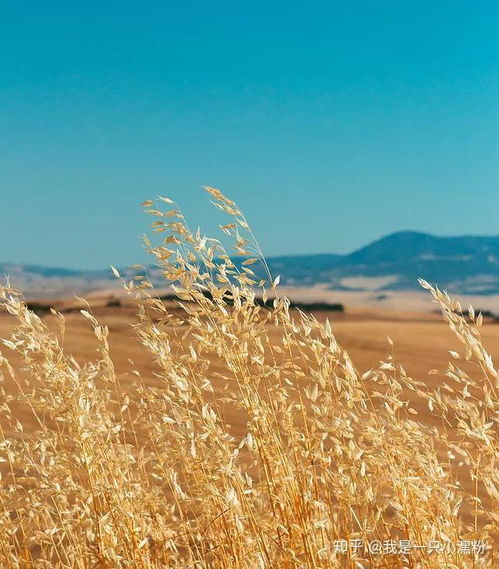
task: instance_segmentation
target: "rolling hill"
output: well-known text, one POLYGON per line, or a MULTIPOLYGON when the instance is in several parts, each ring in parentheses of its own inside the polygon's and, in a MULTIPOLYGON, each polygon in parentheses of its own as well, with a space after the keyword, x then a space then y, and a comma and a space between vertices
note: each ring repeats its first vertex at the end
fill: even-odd
MULTIPOLYGON (((419 289, 417 278, 422 277, 456 294, 491 295, 499 294, 499 236, 440 237, 418 232, 404 231, 391 234, 346 255, 320 254, 274 257, 267 259, 272 273, 281 275, 281 282, 286 285, 305 287, 320 284, 332 290, 345 291, 398 291, 419 289)), ((0 274, 8 275, 12 285, 21 289, 28 295, 40 297, 87 293, 96 290, 109 289, 119 286, 109 269, 90 271, 7 263, 0 263, 0 274)))
POLYGON ((465 294, 499 294, 499 236, 491 237, 474 236, 454 237, 439 237, 424 233, 405 231, 391 234, 347 255, 314 255, 303 257, 307 261, 300 265, 299 257, 285 257, 270 259, 269 263, 274 272, 281 274, 284 282, 300 285, 318 283, 328 283, 333 290, 409 290, 419 288, 417 277, 422 277, 454 293, 465 294))

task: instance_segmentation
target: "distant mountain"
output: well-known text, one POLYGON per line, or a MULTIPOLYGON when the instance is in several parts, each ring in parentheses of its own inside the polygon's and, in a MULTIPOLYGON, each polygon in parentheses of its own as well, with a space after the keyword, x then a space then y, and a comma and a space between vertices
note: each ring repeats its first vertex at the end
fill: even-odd
POLYGON ((288 284, 325 283, 332 289, 365 290, 394 290, 415 289, 419 287, 417 279, 422 277, 454 293, 469 294, 499 294, 499 236, 491 237, 474 236, 452 237, 439 237, 424 233, 404 231, 391 234, 347 255, 305 256, 315 261, 309 263, 310 270, 294 271, 297 257, 270 259, 271 268, 282 273, 282 280, 288 284))
MULTIPOLYGON (((418 277, 434 282, 453 293, 486 295, 499 294, 499 236, 484 237, 480 236, 439 237, 424 233, 405 231, 391 234, 347 255, 323 254, 274 257, 267 260, 272 273, 281 275, 281 282, 288 285, 311 286, 319 283, 333 290, 359 290, 386 291, 418 289, 418 277)), ((90 271, 50 268, 34 265, 0 264, 0 273, 9 275, 13 285, 33 296, 45 296, 78 293, 82 294, 95 290, 115 288, 117 283, 110 270, 90 271)))
POLYGON ((39 265, 27 264, 0 263, 0 282, 4 283, 7 277, 12 286, 21 290, 26 296, 41 297, 81 294, 85 294, 94 290, 105 289, 116 285, 112 281, 112 274, 110 270, 93 271, 61 268, 47 267, 39 265))

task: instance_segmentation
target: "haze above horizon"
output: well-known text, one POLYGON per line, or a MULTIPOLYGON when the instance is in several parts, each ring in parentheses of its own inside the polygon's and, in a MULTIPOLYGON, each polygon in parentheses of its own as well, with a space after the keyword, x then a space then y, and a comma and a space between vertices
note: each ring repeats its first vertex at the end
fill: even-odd
POLYGON ((205 184, 218 187, 241 206, 268 256, 313 253, 347 253, 394 231, 408 229, 440 235, 498 235, 499 180, 499 3, 479 1, 471 5, 463 2, 370 2, 358 0, 306 3, 272 2, 243 4, 227 2, 106 2, 43 3, 1 2, 0 164, 3 175, 1 190, 0 261, 91 269, 146 261, 137 237, 148 229, 149 219, 143 217, 138 203, 159 194, 175 198, 192 224, 211 234, 223 220, 199 188, 205 184))

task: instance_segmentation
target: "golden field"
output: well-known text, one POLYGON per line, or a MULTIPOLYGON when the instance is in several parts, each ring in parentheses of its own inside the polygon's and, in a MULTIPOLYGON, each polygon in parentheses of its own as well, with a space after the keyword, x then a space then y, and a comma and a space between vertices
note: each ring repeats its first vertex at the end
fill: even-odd
POLYGON ((463 317, 461 307, 443 292, 422 282, 443 315, 350 308, 343 314, 309 314, 290 309, 273 276, 259 283, 251 265, 264 262, 245 219, 235 204, 213 188, 208 189, 216 205, 232 218, 222 229, 233 238, 236 252, 248 259, 238 270, 218 242, 189 231, 180 212, 145 202, 162 242, 147 245, 164 272, 166 283, 176 286, 177 301, 161 301, 154 296, 146 279, 122 283, 127 294, 119 306, 110 306, 106 297, 56 303, 53 313, 40 317, 29 311, 16 291, 2 289, 0 293, 6 313, 0 319, 0 337, 4 339, 2 358, 0 568, 44 567, 71 568, 294 568, 492 568, 496 566, 498 482, 497 404, 499 327, 475 313, 463 317), (257 306, 254 288, 277 297, 271 306, 257 306))
MULTIPOLYGON (((428 375, 431 369, 445 370, 449 357, 449 350, 458 350, 460 345, 440 316, 426 313, 391 310, 387 311, 347 306, 345 313, 318 312, 313 314, 320 322, 330 319, 337 341, 351 356, 353 361, 362 373, 384 361, 393 351, 396 359, 402 363, 409 374, 436 387, 442 376, 428 375), (390 346, 386 337, 393 339, 394 347, 390 346)), ((108 327, 110 331, 109 339, 113 361, 120 380, 125 385, 132 381, 129 359, 133 360, 148 384, 157 384, 154 374, 154 361, 149 352, 139 343, 131 323, 136 319, 137 303, 122 301, 122 306, 106 307, 111 297, 92 295, 87 301, 99 323, 108 327)), ((65 351, 81 362, 95 360, 98 343, 90 326, 79 310, 87 307, 73 299, 55 299, 49 303, 65 313, 66 328, 64 345, 65 351)), ((496 362, 499 358, 499 325, 491 321, 486 321, 481 331, 482 339, 496 362)), ((0 312, 0 337, 7 338, 14 328, 15 320, 6 314, 0 312)), ((422 419, 429 423, 434 422, 434 417, 426 405, 420 408, 422 419)), ((57 329, 57 319, 49 314, 42 319, 50 328, 57 329)), ((270 339, 277 337, 279 332, 269 326, 270 339)), ((21 367, 20 358, 14 357, 10 360, 17 366, 21 367)), ((171 312, 180 312, 168 302, 171 312)), ((238 429, 244 430, 242 423, 238 429)), ((238 427, 237 419, 233 424, 238 427)), ((17 410, 22 413, 22 406, 17 410)))

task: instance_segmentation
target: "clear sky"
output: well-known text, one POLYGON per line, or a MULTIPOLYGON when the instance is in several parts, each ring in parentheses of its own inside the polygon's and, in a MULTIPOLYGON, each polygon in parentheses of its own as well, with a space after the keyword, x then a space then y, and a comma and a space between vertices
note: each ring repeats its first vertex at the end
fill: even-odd
POLYGON ((139 202, 158 193, 176 198, 195 227, 198 223, 210 231, 221 219, 212 212, 200 187, 205 184, 217 186, 240 203, 267 254, 350 251, 389 232, 404 229, 422 230, 442 235, 499 233, 499 2, 423 1, 188 1, 0 1, 0 260, 85 268, 124 265, 145 260, 137 237, 147 229, 148 221, 140 212, 139 202))

